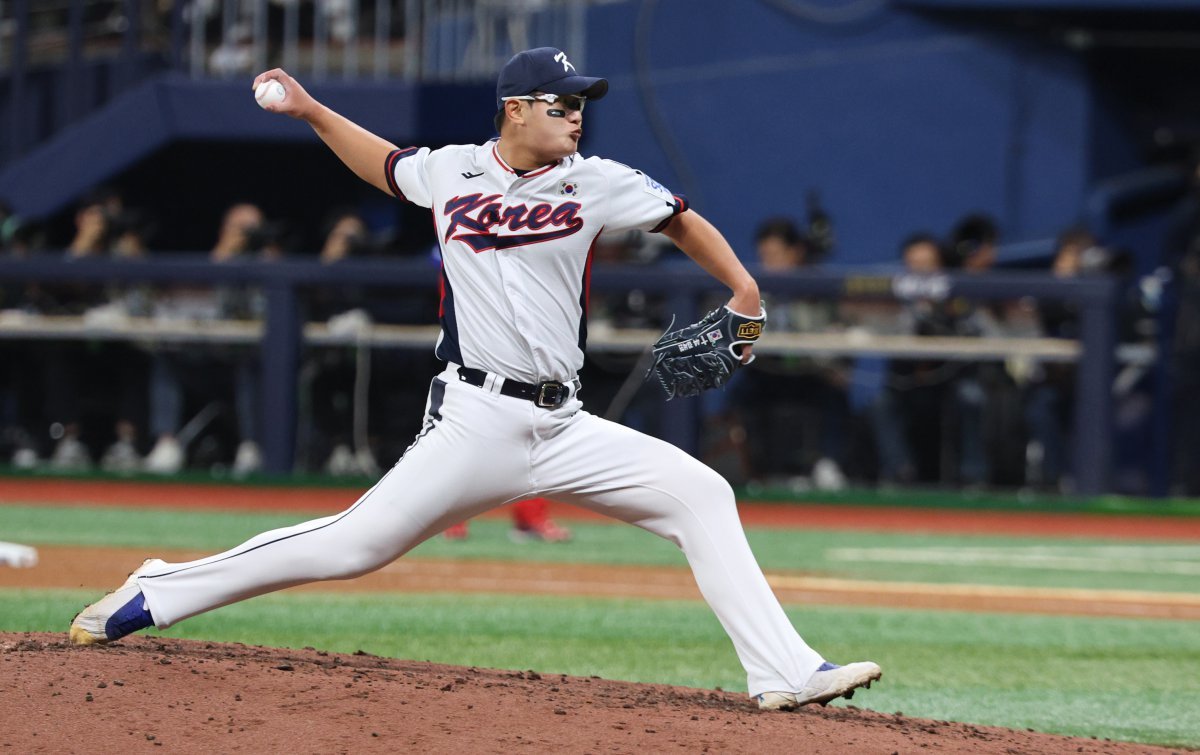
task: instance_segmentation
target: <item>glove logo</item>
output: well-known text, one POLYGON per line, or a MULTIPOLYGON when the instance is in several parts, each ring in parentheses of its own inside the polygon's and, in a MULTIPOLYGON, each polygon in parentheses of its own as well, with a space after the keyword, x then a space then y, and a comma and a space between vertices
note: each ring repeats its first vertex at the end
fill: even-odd
POLYGON ((738 339, 754 340, 758 339, 762 332, 762 322, 753 321, 742 323, 738 328, 737 333, 738 339))
POLYGON ((709 348, 718 341, 723 338, 723 334, 718 331, 711 331, 680 343, 675 347, 681 352, 689 352, 699 348, 709 348))

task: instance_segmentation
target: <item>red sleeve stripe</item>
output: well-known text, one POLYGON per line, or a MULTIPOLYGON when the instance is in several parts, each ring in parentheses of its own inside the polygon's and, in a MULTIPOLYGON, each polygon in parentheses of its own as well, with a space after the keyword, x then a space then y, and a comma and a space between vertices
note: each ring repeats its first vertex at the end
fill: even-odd
POLYGON ((672 195, 675 201, 672 213, 654 227, 650 232, 657 233, 665 229, 674 217, 688 210, 689 206, 688 202, 685 196, 679 195, 672 195))
POLYGON ((396 164, 399 160, 412 155, 418 151, 418 147, 409 147, 407 148, 394 150, 389 153, 385 161, 385 178, 386 184, 393 195, 402 200, 408 201, 403 192, 395 181, 395 168, 396 164))

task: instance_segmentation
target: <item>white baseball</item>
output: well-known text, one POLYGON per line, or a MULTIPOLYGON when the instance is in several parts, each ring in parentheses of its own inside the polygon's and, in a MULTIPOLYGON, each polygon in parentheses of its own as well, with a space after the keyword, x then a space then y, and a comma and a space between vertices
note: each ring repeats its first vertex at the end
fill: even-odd
POLYGON ((260 107, 266 108, 268 105, 281 103, 286 98, 286 91, 283 85, 277 80, 270 79, 259 84, 255 91, 255 98, 260 107))

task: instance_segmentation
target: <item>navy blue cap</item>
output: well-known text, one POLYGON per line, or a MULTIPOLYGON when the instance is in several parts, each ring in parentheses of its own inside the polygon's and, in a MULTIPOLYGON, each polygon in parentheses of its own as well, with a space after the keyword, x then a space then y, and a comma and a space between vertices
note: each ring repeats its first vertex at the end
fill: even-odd
POLYGON ((502 109, 504 97, 529 95, 535 91, 561 95, 578 94, 594 100, 602 98, 608 92, 608 82, 604 79, 578 75, 574 66, 562 51, 551 47, 542 47, 521 52, 512 57, 501 70, 497 82, 497 109, 502 109))

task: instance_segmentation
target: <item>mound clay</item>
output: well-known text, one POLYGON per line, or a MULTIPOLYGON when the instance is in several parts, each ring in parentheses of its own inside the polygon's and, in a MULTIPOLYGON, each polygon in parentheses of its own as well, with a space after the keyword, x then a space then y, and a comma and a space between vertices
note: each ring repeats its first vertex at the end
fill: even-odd
POLYGON ((128 638, 110 647, 73 647, 63 635, 0 633, 0 746, 7 752, 234 752, 354 753, 373 752, 556 752, 589 753, 678 752, 910 753, 924 750, 946 753, 1168 753, 1168 749, 919 719, 849 708, 807 708, 795 713, 760 712, 741 694, 536 673, 455 667, 376 657, 154 638, 128 638))

